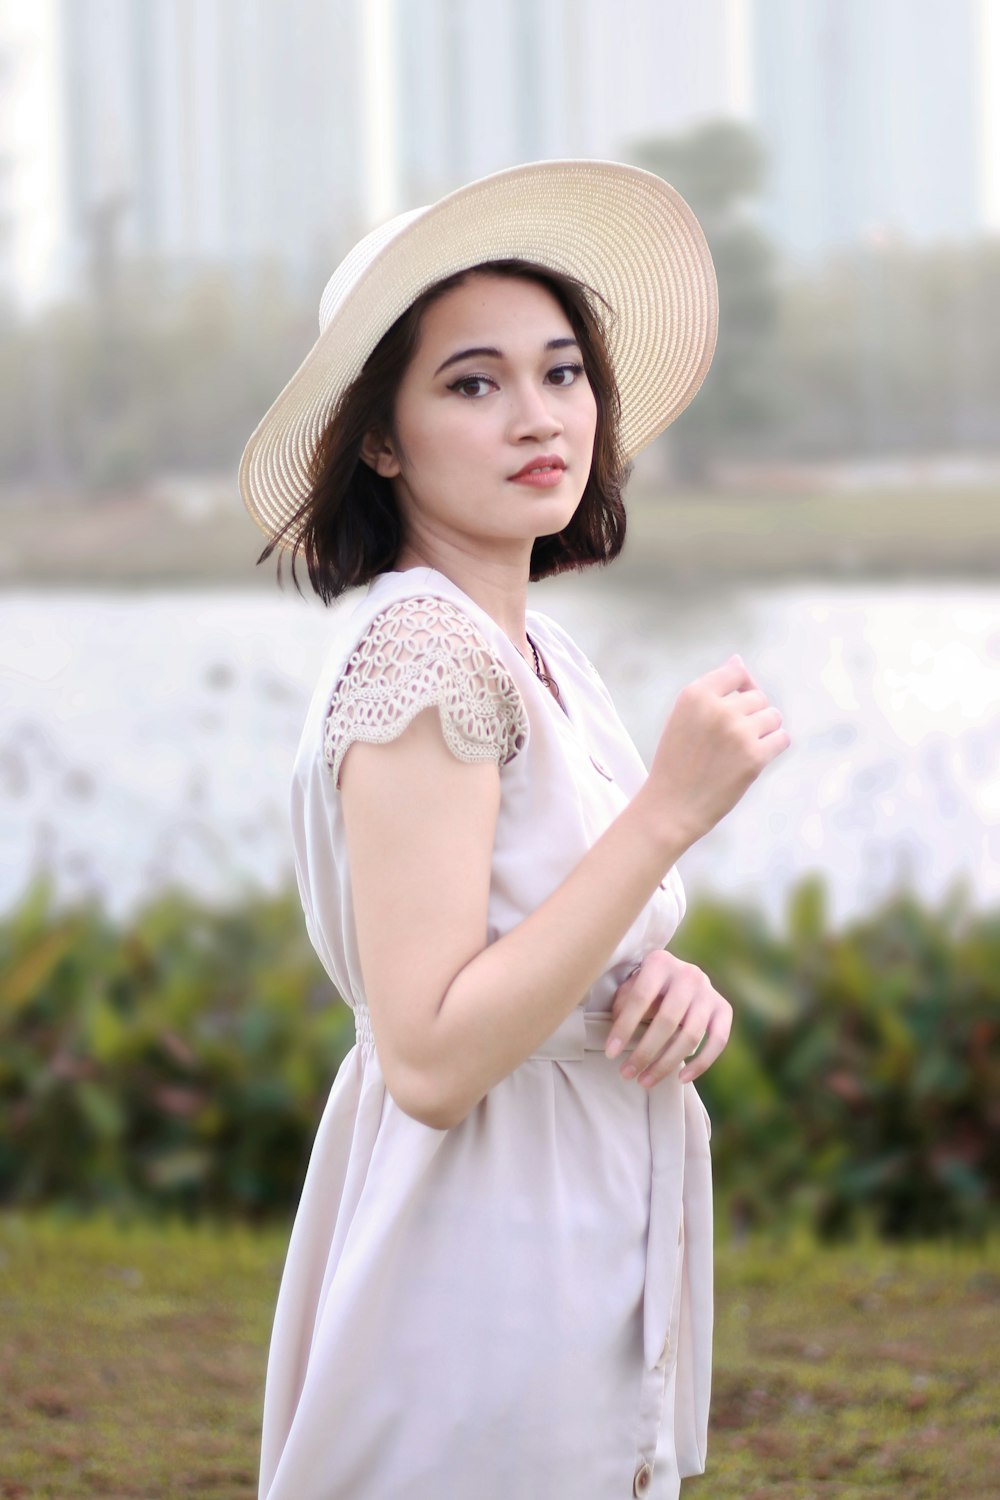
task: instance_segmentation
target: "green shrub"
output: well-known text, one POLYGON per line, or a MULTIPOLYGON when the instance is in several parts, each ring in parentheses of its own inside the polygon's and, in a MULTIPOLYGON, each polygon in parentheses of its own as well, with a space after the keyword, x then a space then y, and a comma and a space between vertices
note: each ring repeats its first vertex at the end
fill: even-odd
POLYGON ((713 1119, 713 1161, 734 1216, 763 1226, 798 1210, 823 1239, 840 1238, 867 1223, 887 1238, 982 1235, 995 1221, 1000 1164, 996 1107, 1000 1094, 1000 915, 971 915, 963 887, 957 887, 937 912, 924 910, 912 892, 899 890, 871 915, 834 934, 827 929, 823 884, 811 876, 790 893, 785 935, 775 936, 757 913, 703 901, 688 914, 671 949, 704 969, 735 1010, 731 1042, 698 1086, 713 1119))
MULTIPOLYGON (((354 1040, 353 1022, 311 949, 295 890, 221 911, 206 910, 183 893, 168 890, 121 927, 91 904, 57 912, 48 879, 41 876, 0 924, 0 1203, 164 1212, 192 1218, 230 1213, 253 1220, 288 1215, 297 1202, 312 1140, 336 1071, 354 1040)), ((730 1044, 697 1085, 712 1116, 715 1189, 734 1225, 770 1226, 795 1218, 830 1240, 870 1225, 885 1237, 982 1235, 995 1221, 1000 1162, 995 1101, 1000 1098, 1000 917, 969 914, 961 891, 932 913, 905 891, 838 933, 827 931, 822 884, 810 877, 790 894, 786 934, 773 934, 758 913, 707 899, 693 901, 671 950, 702 967, 736 1010, 730 1044)))
POLYGON ((309 1146, 334 1074, 354 1038, 353 1022, 312 952, 295 895, 251 900, 236 910, 211 913, 181 893, 167 892, 140 912, 125 931, 91 907, 53 914, 49 884, 42 878, 0 930, 0 1202, 32 1205, 57 1199, 79 1206, 154 1204, 192 1217, 203 1210, 239 1212, 253 1218, 287 1210, 301 1188, 309 1146))

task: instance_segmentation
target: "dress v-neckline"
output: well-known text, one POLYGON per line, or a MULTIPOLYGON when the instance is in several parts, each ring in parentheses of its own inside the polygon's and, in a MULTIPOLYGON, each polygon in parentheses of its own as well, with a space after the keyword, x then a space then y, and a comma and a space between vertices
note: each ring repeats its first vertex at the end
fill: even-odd
MULTIPOLYGON (((539 652, 545 673, 553 678, 558 685, 560 696, 558 700, 545 684, 541 682, 532 667, 532 675, 540 691, 550 700, 560 719, 571 729, 575 736, 579 739, 579 731, 566 698, 566 672, 557 673, 551 666, 551 636, 547 633, 543 624, 541 629, 542 643, 545 649, 539 652)), ((526 610, 526 625, 530 622, 532 631, 538 636, 538 618, 534 610, 526 610)))

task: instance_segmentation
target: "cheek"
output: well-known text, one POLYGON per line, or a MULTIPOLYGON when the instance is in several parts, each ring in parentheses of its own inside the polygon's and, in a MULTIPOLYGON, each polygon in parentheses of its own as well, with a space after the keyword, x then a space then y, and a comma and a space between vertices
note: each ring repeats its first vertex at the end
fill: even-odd
POLYGON ((473 413, 457 403, 448 402, 415 414, 410 426, 409 450, 415 460, 424 466, 445 467, 461 462, 463 453, 472 454, 486 443, 488 424, 482 420, 482 414, 473 413))
POLYGON ((597 400, 592 390, 589 390, 589 400, 581 404, 578 430, 582 436, 587 436, 592 442, 596 437, 598 414, 597 400))
POLYGON ((397 414, 397 429, 402 450, 400 458, 404 474, 414 476, 434 468, 436 459, 440 456, 441 438, 438 429, 421 416, 419 411, 411 409, 404 414, 397 414))

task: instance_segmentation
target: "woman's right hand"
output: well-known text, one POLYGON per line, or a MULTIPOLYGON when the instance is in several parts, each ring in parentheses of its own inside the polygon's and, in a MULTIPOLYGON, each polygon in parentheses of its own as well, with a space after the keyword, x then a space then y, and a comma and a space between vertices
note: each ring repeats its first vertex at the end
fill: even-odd
POLYGON ((740 657, 735 656, 689 683, 680 692, 666 722, 654 754, 643 793, 656 818, 693 844, 713 827, 732 809, 761 771, 791 743, 779 710, 771 705, 740 657))

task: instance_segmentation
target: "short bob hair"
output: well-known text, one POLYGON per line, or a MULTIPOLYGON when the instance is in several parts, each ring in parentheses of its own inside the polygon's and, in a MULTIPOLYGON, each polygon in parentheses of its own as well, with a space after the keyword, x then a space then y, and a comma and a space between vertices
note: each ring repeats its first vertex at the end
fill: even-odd
POLYGON ((309 464, 310 493, 256 560, 263 563, 286 534, 292 533, 292 577, 298 587, 294 558, 303 551, 313 589, 327 605, 351 587, 361 586, 394 567, 406 536, 389 478, 377 474, 360 456, 364 436, 372 430, 397 442, 394 420, 396 393, 416 347, 422 311, 432 302, 476 273, 525 278, 545 286, 560 303, 580 344, 584 368, 596 397, 597 419, 591 472, 579 504, 567 527, 553 535, 536 537, 530 557, 529 578, 533 581, 564 571, 610 562, 619 555, 625 540, 626 518, 621 492, 633 469, 620 450, 620 399, 604 334, 604 326, 586 294, 609 306, 601 294, 575 278, 519 259, 485 261, 440 280, 424 291, 388 329, 367 359, 361 373, 343 393, 320 436, 309 464))

